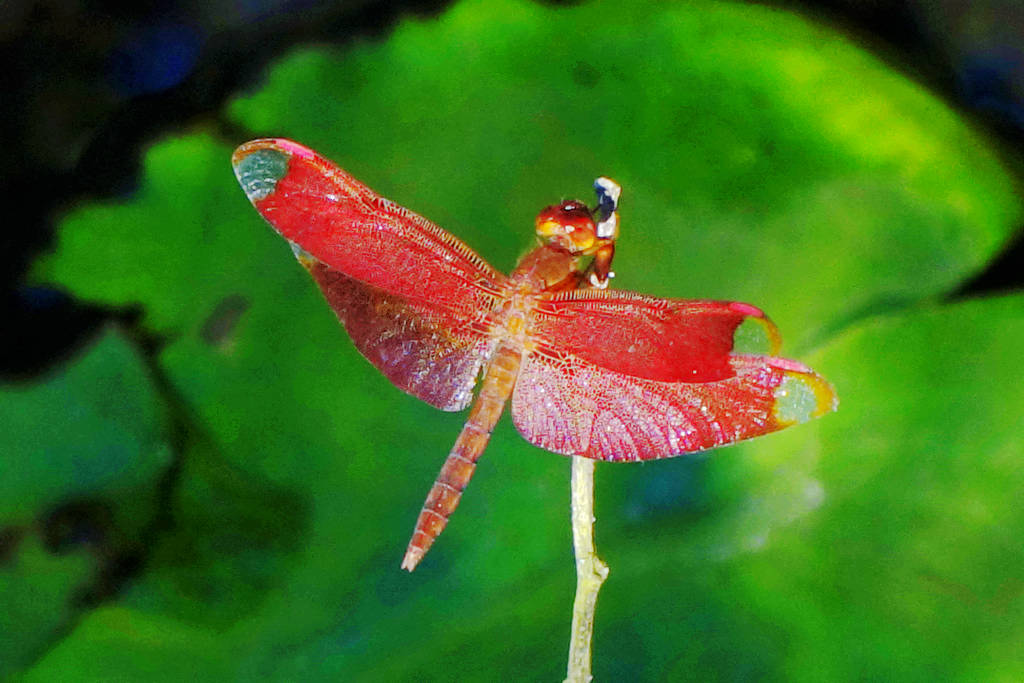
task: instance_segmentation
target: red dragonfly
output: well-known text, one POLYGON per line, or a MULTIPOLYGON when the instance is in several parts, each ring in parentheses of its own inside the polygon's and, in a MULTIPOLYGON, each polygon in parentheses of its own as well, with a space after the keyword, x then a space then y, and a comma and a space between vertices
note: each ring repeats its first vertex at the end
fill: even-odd
POLYGON ((531 443, 556 453, 610 461, 650 460, 703 450, 772 432, 835 410, 838 401, 831 386, 804 364, 777 357, 780 335, 761 310, 745 303, 659 298, 606 289, 618 230, 618 185, 604 177, 595 182, 599 202, 593 210, 575 199, 545 208, 535 220, 539 245, 524 256, 508 277, 492 267, 460 240, 424 218, 380 196, 316 152, 286 139, 258 139, 240 146, 232 156, 236 177, 256 209, 290 244, 300 263, 308 270, 361 353, 399 388, 442 410, 457 411, 474 405, 420 512, 401 567, 412 572, 448 522, 510 396, 514 426, 531 443), (761 334, 763 352, 742 352, 734 342, 738 329, 761 334), (482 374, 482 386, 474 403, 473 390, 482 374))

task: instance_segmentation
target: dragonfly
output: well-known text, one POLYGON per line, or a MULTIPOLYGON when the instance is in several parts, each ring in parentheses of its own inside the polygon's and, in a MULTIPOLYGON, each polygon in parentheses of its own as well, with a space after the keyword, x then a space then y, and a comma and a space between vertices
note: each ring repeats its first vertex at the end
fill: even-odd
POLYGON ((313 150, 287 139, 259 139, 245 143, 233 153, 233 168, 241 187, 258 212, 289 244, 362 354, 398 388, 443 411, 471 410, 421 509, 401 567, 412 572, 450 520, 508 401, 514 426, 528 442, 554 453, 606 461, 644 461, 701 451, 773 432, 826 414, 837 407, 836 393, 826 380, 802 363, 776 356, 782 341, 777 328, 758 307, 738 302, 661 298, 608 288, 619 225, 620 186, 604 176, 596 181, 597 206, 570 199, 542 209, 535 221, 537 246, 523 256, 509 276, 495 269, 459 239, 423 217, 383 197, 313 150))

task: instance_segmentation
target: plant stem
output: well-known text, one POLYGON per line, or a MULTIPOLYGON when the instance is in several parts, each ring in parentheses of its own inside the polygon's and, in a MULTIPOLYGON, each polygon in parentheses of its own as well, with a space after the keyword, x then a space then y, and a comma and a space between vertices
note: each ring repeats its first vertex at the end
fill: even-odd
POLYGON ((566 683, 589 683, 591 679, 591 645, 597 597, 602 584, 608 575, 609 568, 595 553, 593 538, 594 511, 593 506, 593 482, 594 460, 573 455, 571 474, 571 516, 577 576, 576 596, 574 600, 566 683))

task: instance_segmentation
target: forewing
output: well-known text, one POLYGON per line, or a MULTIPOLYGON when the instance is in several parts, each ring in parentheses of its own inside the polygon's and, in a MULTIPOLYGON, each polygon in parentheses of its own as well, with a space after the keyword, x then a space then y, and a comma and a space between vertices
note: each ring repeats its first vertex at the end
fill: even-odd
POLYGON ((331 162, 299 144, 283 139, 254 140, 238 148, 232 160, 239 183, 260 214, 285 238, 318 261, 347 276, 407 300, 439 304, 465 319, 491 304, 506 276, 496 271, 458 239, 422 217, 378 195, 331 162))
POLYGON ((557 357, 535 350, 525 359, 512 399, 512 416, 517 429, 529 442, 553 452, 611 461, 632 461, 662 458, 706 449, 761 435, 819 416, 836 408, 835 394, 827 382, 808 368, 789 360, 760 356, 736 355, 728 360, 733 376, 709 382, 665 382, 618 372, 594 364, 570 353, 557 357))
POLYGON ((303 259, 304 263, 361 353, 399 388, 442 410, 453 411, 464 409, 472 399, 472 392, 482 363, 489 355, 494 343, 479 324, 455 320, 444 307, 395 296, 349 277, 318 262, 303 259))
POLYGON ((669 382, 701 383, 725 379, 735 374, 731 359, 736 331, 745 320, 750 322, 750 331, 762 337, 760 352, 770 355, 777 352, 780 342, 777 330, 759 309, 748 304, 729 302, 661 299, 624 291, 596 290, 575 290, 540 300, 531 320, 531 333, 540 345, 556 355, 567 353, 604 369, 630 376, 669 382))

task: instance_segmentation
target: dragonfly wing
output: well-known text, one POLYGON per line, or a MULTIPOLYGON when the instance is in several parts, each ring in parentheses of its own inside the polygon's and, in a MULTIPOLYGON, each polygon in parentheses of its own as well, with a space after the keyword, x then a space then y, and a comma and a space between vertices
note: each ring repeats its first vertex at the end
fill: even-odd
POLYGON ((316 260, 345 275, 410 301, 438 302, 469 319, 475 312, 490 306, 506 277, 491 267, 460 240, 424 218, 373 192, 339 167, 305 147, 284 139, 261 139, 244 144, 235 151, 232 162, 239 182, 256 209, 283 237, 316 260))
POLYGON ((255 140, 237 148, 232 160, 238 181, 259 213, 288 241, 302 264, 310 271, 360 351, 398 387, 444 410, 459 410, 468 404, 479 369, 492 346, 486 321, 502 300, 506 277, 493 269, 465 244, 433 223, 378 195, 331 162, 299 144, 283 139, 255 140))
POLYGON ((649 460, 702 450, 761 435, 822 415, 835 408, 835 394, 828 383, 804 365, 773 356, 733 353, 733 334, 745 319, 752 319, 765 330, 772 353, 777 349, 778 335, 763 313, 751 306, 724 302, 693 302, 658 299, 622 292, 587 292, 554 297, 549 304, 542 304, 534 322, 535 346, 523 363, 512 400, 512 416, 518 430, 528 441, 553 452, 613 461, 649 460))
POLYGON ((351 278, 316 261, 306 261, 306 266, 360 352, 399 388, 442 410, 457 411, 468 406, 482 364, 491 354, 495 342, 471 323, 453 318, 445 307, 389 294, 378 288, 351 278))
POLYGON ((665 299, 626 291, 589 289, 565 292, 540 301, 531 320, 531 331, 544 344, 561 352, 569 352, 598 366, 628 375, 672 382, 706 382, 730 377, 735 373, 729 362, 741 323, 748 342, 756 343, 758 353, 772 355, 778 352, 781 340, 777 330, 761 310, 748 304, 733 302, 665 299))

